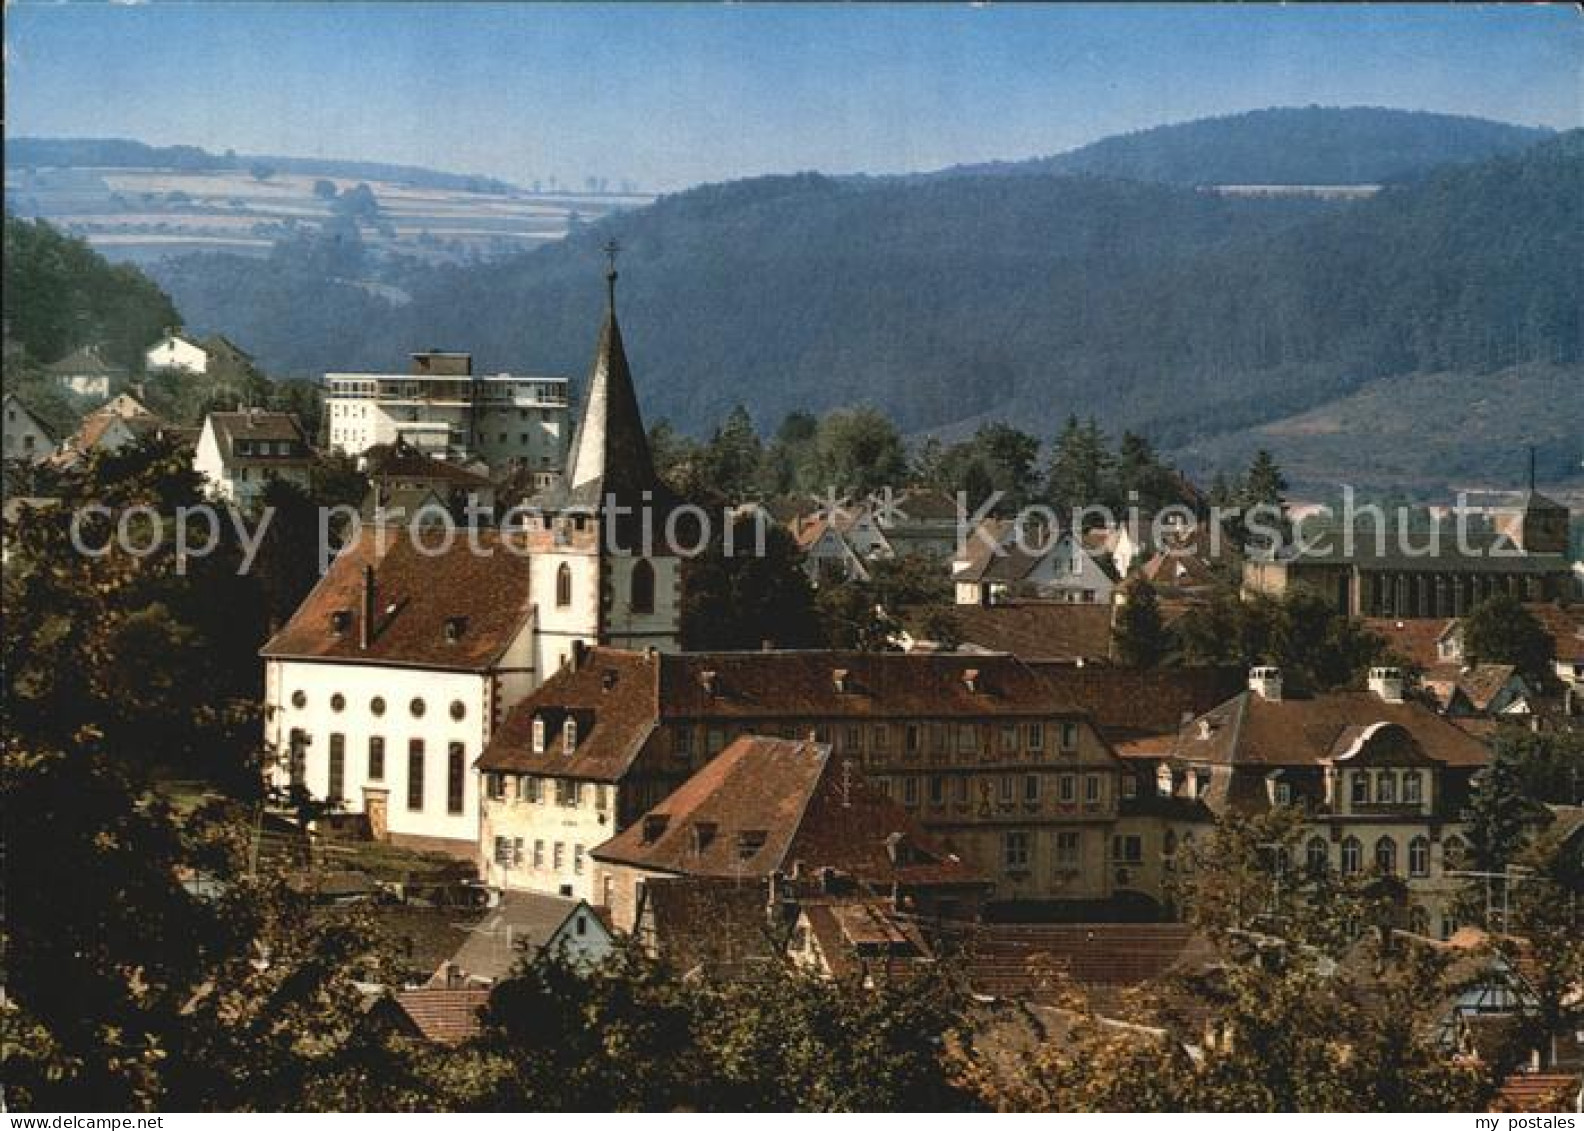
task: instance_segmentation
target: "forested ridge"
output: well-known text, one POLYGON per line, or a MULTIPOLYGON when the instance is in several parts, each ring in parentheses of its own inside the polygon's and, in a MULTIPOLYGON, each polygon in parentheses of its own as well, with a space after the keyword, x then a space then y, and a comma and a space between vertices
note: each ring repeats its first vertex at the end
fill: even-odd
POLYGON ((1364 200, 1246 199, 1188 187, 1096 176, 1009 175, 911 179, 838 179, 809 174, 700 187, 575 232, 563 242, 513 257, 434 270, 366 262, 351 231, 298 239, 265 262, 217 254, 169 262, 156 273, 196 325, 226 327, 277 371, 302 373, 403 364, 409 350, 439 345, 472 350, 483 368, 582 373, 602 300, 600 245, 613 236, 623 244, 621 310, 647 413, 701 433, 741 402, 768 425, 793 410, 818 412, 861 401, 882 409, 908 431, 963 435, 982 422, 1003 418, 1047 434, 1071 411, 1096 415, 1109 430, 1137 429, 1168 451, 1333 402, 1384 378, 1415 373, 1468 374, 1472 398, 1482 375, 1534 363, 1556 370, 1560 396, 1579 366, 1584 224, 1575 204, 1584 190, 1584 133, 1573 131, 1506 154, 1413 178, 1364 200), (392 304, 364 284, 372 272, 411 300, 392 304))

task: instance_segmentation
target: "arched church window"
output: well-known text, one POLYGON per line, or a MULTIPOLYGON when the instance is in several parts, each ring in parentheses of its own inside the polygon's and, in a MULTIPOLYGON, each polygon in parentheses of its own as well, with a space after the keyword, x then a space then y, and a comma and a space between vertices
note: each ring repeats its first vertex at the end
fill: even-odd
POLYGON ((558 567, 556 579, 556 591, 555 602, 558 607, 565 607, 571 604, 572 577, 570 567, 564 563, 558 567))
POLYGON ((649 614, 654 612, 655 592, 655 575, 653 567, 647 559, 639 559, 634 565, 631 578, 630 606, 634 613, 649 614))

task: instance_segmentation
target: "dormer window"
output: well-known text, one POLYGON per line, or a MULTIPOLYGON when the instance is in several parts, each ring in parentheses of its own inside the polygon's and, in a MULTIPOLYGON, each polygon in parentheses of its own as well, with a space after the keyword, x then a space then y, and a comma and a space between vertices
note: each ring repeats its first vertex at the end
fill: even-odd
POLYGON ((1402 783, 1402 799, 1404 803, 1413 804, 1421 804, 1423 799, 1423 778, 1421 772, 1416 770, 1411 770, 1404 773, 1402 783))
POLYGON ((646 844, 655 842, 665 833, 668 826, 669 818, 667 814, 651 814, 645 816, 643 823, 643 839, 646 844))
POLYGON ((546 746, 546 731, 545 722, 542 717, 535 717, 532 721, 532 749, 535 754, 544 754, 546 746))
POLYGON ((618 674, 615 669, 606 669, 602 672, 601 681, 602 690, 609 692, 617 685, 618 674))
POLYGON ((712 697, 718 695, 718 683, 717 672, 710 670, 706 670, 699 673, 699 682, 705 693, 712 697))
POLYGON ((569 755, 576 749, 578 733, 576 719, 569 717, 564 721, 562 729, 562 742, 564 754, 569 755))
POLYGON ((467 620, 466 616, 453 616, 446 618, 444 625, 444 638, 447 643, 455 643, 459 641, 466 630, 467 620))
POLYGON ((351 623, 351 611, 347 609, 338 609, 331 612, 330 625, 332 634, 339 637, 344 635, 349 631, 351 623))
POLYGON ((762 850, 767 841, 767 832, 763 830, 745 830, 737 834, 737 846, 738 858, 743 861, 749 861, 762 850))
POLYGON ((714 841, 718 830, 718 825, 714 822, 696 822, 693 827, 694 853, 702 856, 714 841))
POLYGON ((979 669, 968 669, 963 672, 963 681, 966 688, 971 694, 977 693, 979 689, 980 675, 979 669))
POLYGON ((842 694, 847 692, 849 684, 849 669, 838 668, 833 670, 832 676, 834 688, 837 693, 842 694))

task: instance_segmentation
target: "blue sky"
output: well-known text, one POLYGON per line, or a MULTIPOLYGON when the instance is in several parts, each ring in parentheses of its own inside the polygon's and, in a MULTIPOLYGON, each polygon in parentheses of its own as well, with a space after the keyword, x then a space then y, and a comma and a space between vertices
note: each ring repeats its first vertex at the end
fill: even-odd
POLYGON ((1115 132, 1272 105, 1378 105, 1468 114, 1564 128, 1584 125, 1584 20, 1574 6, 918 6, 251 4, 49 4, 10 0, 5 29, 9 134, 114 137, 242 152, 356 157, 491 174, 523 183, 554 176, 569 184, 595 174, 662 189, 762 173, 799 170, 892 172, 1055 153, 1115 132))

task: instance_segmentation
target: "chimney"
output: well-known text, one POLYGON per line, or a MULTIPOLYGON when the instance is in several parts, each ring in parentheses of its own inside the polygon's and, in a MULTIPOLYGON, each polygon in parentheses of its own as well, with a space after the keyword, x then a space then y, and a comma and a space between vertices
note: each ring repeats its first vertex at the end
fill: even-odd
POLYGON ((375 614, 375 587, 374 570, 372 565, 365 565, 363 572, 362 613, 360 620, 360 648, 365 651, 370 647, 373 633, 373 622, 375 614))
POLYGON ((1248 688, 1267 701, 1278 702, 1282 700, 1282 674, 1280 668, 1269 666, 1257 666, 1250 669, 1248 688))
POLYGON ((572 666, 574 671, 581 670, 588 648, 587 643, 581 639, 573 639, 571 648, 572 666))
POLYGON ((1404 702, 1404 679, 1401 669, 1393 667, 1374 667, 1369 670, 1368 683, 1369 690, 1377 695, 1383 702, 1395 704, 1404 702))

